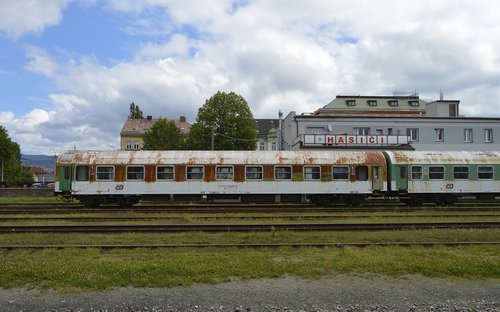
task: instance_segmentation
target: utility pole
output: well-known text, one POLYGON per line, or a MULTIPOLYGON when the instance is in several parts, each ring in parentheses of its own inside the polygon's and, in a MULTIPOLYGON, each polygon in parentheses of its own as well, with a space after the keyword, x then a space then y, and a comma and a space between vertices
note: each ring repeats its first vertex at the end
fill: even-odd
POLYGON ((213 152, 214 148, 214 134, 215 136, 214 131, 215 131, 214 128, 216 127, 212 126, 211 139, 211 149, 213 152))
POLYGON ((282 149, 282 120, 283 114, 281 109, 280 108, 278 115, 279 115, 278 140, 278 151, 281 151, 282 149))

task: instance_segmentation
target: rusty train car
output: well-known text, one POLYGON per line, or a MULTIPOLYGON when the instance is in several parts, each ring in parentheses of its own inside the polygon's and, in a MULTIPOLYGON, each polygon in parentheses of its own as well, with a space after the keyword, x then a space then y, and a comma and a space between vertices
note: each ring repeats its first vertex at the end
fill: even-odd
POLYGON ((434 201, 438 203, 450 203, 464 196, 475 196, 479 198, 491 198, 499 195, 500 183, 500 152, 426 152, 364 151, 146 151, 69 151, 58 155, 56 169, 56 193, 66 198, 76 198, 86 206, 97 206, 104 203, 115 203, 122 206, 132 205, 142 199, 151 200, 186 201, 282 202, 345 203, 356 206, 368 197, 383 196, 399 197, 405 202, 418 204, 424 201, 434 201))
POLYGON ((61 196, 78 198, 83 204, 96 206, 102 203, 116 203, 123 206, 131 205, 142 199, 161 199, 174 201, 223 200, 231 200, 243 202, 301 202, 305 201, 324 202, 340 201, 355 204, 374 193, 381 193, 387 191, 386 162, 383 153, 375 151, 367 152, 293 151, 272 152, 260 151, 68 151, 58 156, 56 170, 56 190, 61 196))

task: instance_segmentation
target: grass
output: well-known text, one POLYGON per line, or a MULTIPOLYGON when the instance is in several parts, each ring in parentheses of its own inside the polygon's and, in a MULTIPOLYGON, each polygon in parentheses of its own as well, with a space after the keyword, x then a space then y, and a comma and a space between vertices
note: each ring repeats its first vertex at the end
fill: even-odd
POLYGON ((39 204, 52 203, 62 203, 62 201, 58 200, 56 196, 52 196, 48 197, 0 197, 0 203, 35 203, 39 204))
POLYGON ((103 290, 112 287, 134 286, 139 287, 160 287, 187 286, 197 283, 216 283, 239 279, 273 278, 289 275, 307 278, 315 278, 340 274, 372 274, 402 277, 412 274, 419 274, 429 277, 454 277, 480 279, 500 279, 500 249, 494 246, 486 247, 469 246, 456 248, 440 247, 425 248, 419 247, 406 248, 400 247, 347 248, 343 249, 326 248, 322 249, 313 248, 247 249, 181 249, 177 250, 157 249, 147 249, 103 251, 94 249, 80 250, 75 249, 30 251, 1 251, 0 287, 28 286, 49 289, 103 290))
POLYGON ((241 233, 228 232, 222 233, 203 233, 199 232, 170 234, 166 233, 122 233, 118 234, 66 233, 15 233, 2 235, 0 245, 45 245, 116 244, 211 244, 217 244, 300 243, 366 243, 389 242, 442 242, 465 241, 500 241, 500 229, 435 229, 422 231, 413 230, 401 231, 349 232, 292 232, 284 231, 241 233))

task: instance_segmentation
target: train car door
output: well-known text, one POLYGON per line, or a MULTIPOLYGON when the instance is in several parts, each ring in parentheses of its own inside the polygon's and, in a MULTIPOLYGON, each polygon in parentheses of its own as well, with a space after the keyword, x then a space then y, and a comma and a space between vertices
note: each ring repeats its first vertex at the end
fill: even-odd
POLYGON ((63 166, 60 168, 59 175, 59 187, 60 191, 71 191, 71 181, 72 173, 71 175, 72 170, 71 166, 63 166))
POLYGON ((383 186, 383 184, 382 177, 380 173, 381 171, 381 167, 373 166, 372 169, 372 190, 374 191, 378 191, 382 190, 383 186))
POLYGON ((397 177, 397 182, 396 184, 397 190, 407 190, 408 188, 408 169, 406 165, 398 165, 397 167, 396 165, 397 173, 395 174, 399 174, 397 177))

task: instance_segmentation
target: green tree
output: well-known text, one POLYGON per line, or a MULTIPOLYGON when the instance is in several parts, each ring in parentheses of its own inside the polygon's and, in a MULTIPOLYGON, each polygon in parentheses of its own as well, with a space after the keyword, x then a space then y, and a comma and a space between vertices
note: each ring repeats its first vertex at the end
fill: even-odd
POLYGON ((130 112, 128 118, 129 119, 143 119, 143 113, 140 109, 139 106, 132 102, 129 107, 130 112))
MULTIPOLYGON (((21 167, 21 154, 19 145, 10 139, 7 131, 4 127, 0 125, 0 171, 3 169, 3 175, 4 183, 9 186, 21 186, 25 184, 31 184, 33 181, 33 177, 30 169, 21 167)), ((0 172, 0 180, 2 174, 2 172, 0 172)))
POLYGON ((255 150, 256 146, 256 133, 253 115, 247 103, 243 97, 233 92, 227 93, 219 91, 204 103, 205 104, 199 109, 196 121, 191 128, 188 140, 189 149, 208 150, 212 149, 212 137, 214 150, 255 150))
POLYGON ((184 149, 185 143, 184 144, 185 139, 183 134, 181 132, 177 127, 174 122, 166 119, 160 119, 153 124, 153 125, 146 133, 144 137, 144 143, 143 150, 180 150, 184 149))

